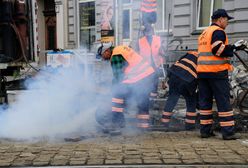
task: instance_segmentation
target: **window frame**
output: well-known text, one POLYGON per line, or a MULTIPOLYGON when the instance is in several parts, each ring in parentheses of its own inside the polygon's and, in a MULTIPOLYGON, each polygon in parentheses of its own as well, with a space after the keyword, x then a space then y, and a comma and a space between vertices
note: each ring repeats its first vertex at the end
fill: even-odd
MULTIPOLYGON (((203 0, 197 0, 197 17, 196 30, 203 30, 208 27, 208 26, 202 27, 199 26, 200 20, 200 12, 201 4, 203 0)), ((209 19, 209 25, 211 24, 211 16, 213 12, 214 6, 215 1, 218 1, 216 0, 211 0, 210 8, 209 15, 210 16, 209 19)))
MULTIPOLYGON (((91 31, 91 29, 94 29, 95 33, 95 36, 97 36, 96 29, 97 28, 96 23, 96 19, 95 21, 95 25, 93 26, 84 26, 86 27, 81 26, 80 17, 80 4, 83 3, 94 2, 95 6, 96 4, 96 0, 78 0, 77 6, 78 5, 77 13, 78 15, 77 14, 78 30, 78 47, 81 47, 81 31, 83 30, 87 30, 91 31)), ((92 47, 93 46, 95 42, 91 43, 93 44, 88 44, 91 45, 86 47, 89 47, 89 52, 91 51, 92 47)), ((96 15, 96 5, 95 7, 95 17, 96 15)), ((88 51, 88 48, 87 49, 88 51)))
POLYGON ((123 7, 122 14, 122 22, 123 24, 123 20, 124 16, 123 18, 123 12, 126 10, 130 11, 129 12, 129 31, 130 29, 129 34, 129 38, 124 38, 123 35, 123 29, 122 32, 122 39, 124 43, 126 42, 130 42, 132 38, 132 8, 130 7, 123 7))
POLYGON ((123 3, 122 1, 122 5, 124 6, 131 5, 132 4, 132 0, 129 1, 131 2, 127 3, 123 3))
POLYGON ((172 22, 172 18, 171 20, 172 16, 173 4, 174 1, 172 0, 172 4, 171 8, 172 8, 171 12, 167 12, 169 13, 164 12, 167 10, 165 10, 166 6, 166 0, 162 0, 162 29, 157 29, 156 32, 159 33, 166 33, 172 32, 172 27, 171 29, 172 22), (169 14, 170 13, 170 22, 169 24, 171 25, 167 25, 170 27, 166 27, 166 22, 164 21, 168 19, 167 17, 166 19, 166 14, 169 14), (168 31, 169 28, 169 32, 168 31))

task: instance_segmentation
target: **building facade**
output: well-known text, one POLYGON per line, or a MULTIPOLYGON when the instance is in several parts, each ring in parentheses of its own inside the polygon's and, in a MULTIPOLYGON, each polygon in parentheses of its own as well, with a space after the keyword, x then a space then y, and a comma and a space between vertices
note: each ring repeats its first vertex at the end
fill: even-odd
MULTIPOLYGON (((142 26, 140 20, 141 16, 140 11, 140 6, 141 0, 67 0, 55 0, 56 7, 55 5, 57 20, 57 47, 60 48, 70 49, 77 48, 85 48, 90 52, 95 52, 95 46, 101 42, 102 35, 101 28, 105 8, 107 3, 112 3, 112 28, 114 32, 114 45, 125 44, 130 45, 139 38, 142 26)), ((211 15, 214 10, 220 8, 225 8, 232 17, 233 15, 235 19, 231 20, 226 31, 228 33, 230 44, 239 39, 244 39, 248 40, 248 1, 244 0, 163 0, 157 0, 158 6, 158 11, 157 22, 155 26, 155 32, 162 37, 166 45, 171 50, 197 49, 197 39, 205 27, 206 28, 211 22, 211 15)))

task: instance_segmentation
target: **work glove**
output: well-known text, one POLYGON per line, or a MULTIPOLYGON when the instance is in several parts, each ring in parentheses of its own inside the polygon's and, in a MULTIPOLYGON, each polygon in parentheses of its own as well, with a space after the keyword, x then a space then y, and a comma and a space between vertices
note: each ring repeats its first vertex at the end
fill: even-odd
POLYGON ((243 50, 247 48, 248 46, 248 42, 245 40, 238 40, 238 41, 233 44, 235 45, 233 45, 235 50, 243 50))

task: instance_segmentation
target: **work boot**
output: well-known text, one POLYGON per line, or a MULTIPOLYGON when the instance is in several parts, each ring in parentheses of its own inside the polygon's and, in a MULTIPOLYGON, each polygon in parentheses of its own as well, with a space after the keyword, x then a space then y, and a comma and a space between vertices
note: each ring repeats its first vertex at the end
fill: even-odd
POLYGON ((111 130, 110 128, 109 133, 112 137, 113 136, 121 135, 122 134, 121 129, 122 128, 123 128, 121 124, 119 123, 112 123, 111 130))
POLYGON ((190 124, 186 123, 185 126, 185 130, 188 131, 194 131, 195 129, 195 124, 190 124))
POLYGON ((231 135, 225 135, 221 136, 223 137, 223 140, 233 140, 240 139, 241 135, 239 134, 233 134, 231 135))
POLYGON ((211 133, 201 133, 201 138, 208 138, 216 136, 213 132, 209 132, 211 133))
POLYGON ((103 133, 109 133, 111 135, 120 135, 121 133, 121 126, 118 124, 111 123, 107 123, 103 125, 102 129, 103 133))

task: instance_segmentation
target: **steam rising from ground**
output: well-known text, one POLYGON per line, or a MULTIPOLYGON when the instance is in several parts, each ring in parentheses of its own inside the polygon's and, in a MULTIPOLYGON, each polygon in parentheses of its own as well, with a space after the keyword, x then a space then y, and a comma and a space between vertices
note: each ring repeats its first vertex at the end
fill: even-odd
POLYGON ((57 70, 49 71, 45 69, 40 72, 36 77, 28 82, 28 90, 18 95, 17 100, 6 110, 0 110, 0 138, 6 138, 26 139, 44 137, 53 138, 57 136, 65 136, 70 133, 77 132, 81 135, 86 132, 90 132, 95 130, 96 123, 95 120, 94 113, 98 103, 96 100, 97 95, 96 91, 96 86, 94 80, 93 73, 88 69, 87 64, 82 64, 82 61, 81 64, 75 65, 71 68, 61 68, 57 70))

